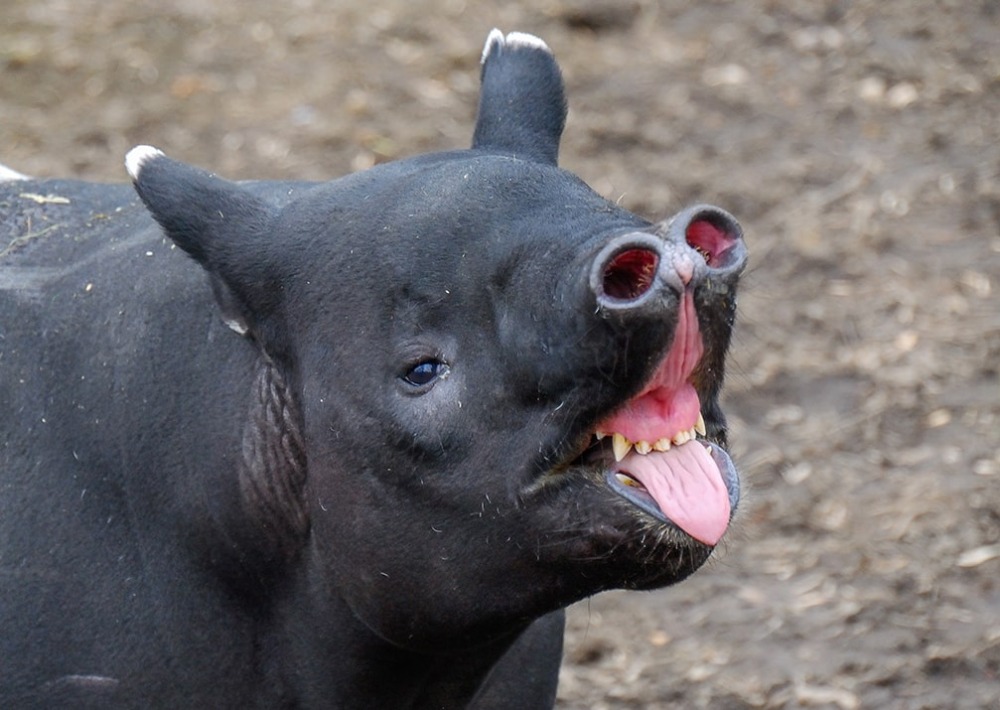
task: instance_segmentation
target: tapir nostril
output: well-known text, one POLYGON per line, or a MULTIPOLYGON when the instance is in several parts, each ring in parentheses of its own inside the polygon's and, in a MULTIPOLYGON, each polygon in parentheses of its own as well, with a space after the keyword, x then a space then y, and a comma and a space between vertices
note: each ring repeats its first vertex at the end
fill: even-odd
POLYGON ((711 268, 717 268, 726 265, 728 254, 740 240, 740 231, 736 222, 720 211, 712 210, 695 216, 689 223, 685 230, 685 237, 687 244, 697 251, 711 268))
POLYGON ((605 265, 602 275, 602 290, 607 297, 622 301, 633 301, 644 295, 653 285, 659 261, 659 253, 645 248, 631 248, 617 254, 605 265))

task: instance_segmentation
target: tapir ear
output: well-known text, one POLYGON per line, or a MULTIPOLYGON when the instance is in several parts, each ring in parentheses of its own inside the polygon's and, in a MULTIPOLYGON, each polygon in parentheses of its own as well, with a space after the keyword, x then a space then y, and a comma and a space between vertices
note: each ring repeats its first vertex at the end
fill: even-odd
POLYGON ((138 194, 154 218, 174 242, 203 266, 209 274, 213 290, 227 325, 241 334, 253 333, 257 324, 275 307, 279 289, 270 287, 278 275, 259 272, 264 266, 259 250, 274 210, 241 186, 170 158, 152 146, 137 146, 127 153, 125 164, 138 194))
POLYGON ((540 39, 532 35, 514 32, 505 36, 495 28, 489 35, 482 55, 481 90, 478 113, 472 147, 509 152, 518 157, 555 165, 558 157, 559 142, 565 125, 567 110, 563 81, 559 68, 548 46, 540 39))

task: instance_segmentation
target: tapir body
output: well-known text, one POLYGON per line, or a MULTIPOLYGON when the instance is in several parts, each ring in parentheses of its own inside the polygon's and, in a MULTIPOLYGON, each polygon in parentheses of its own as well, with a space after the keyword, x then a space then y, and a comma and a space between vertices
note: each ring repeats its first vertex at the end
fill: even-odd
POLYGON ((483 55, 483 89, 472 148, 398 161, 328 183, 231 183, 140 146, 128 155, 132 186, 50 180, 0 183, 0 707, 541 708, 554 704, 565 605, 608 588, 657 588, 681 580, 707 560, 737 506, 740 484, 724 447, 725 422, 717 402, 746 250, 737 223, 720 209, 699 205, 657 225, 618 208, 555 165, 566 108, 558 69, 545 44, 529 35, 492 33, 483 55))

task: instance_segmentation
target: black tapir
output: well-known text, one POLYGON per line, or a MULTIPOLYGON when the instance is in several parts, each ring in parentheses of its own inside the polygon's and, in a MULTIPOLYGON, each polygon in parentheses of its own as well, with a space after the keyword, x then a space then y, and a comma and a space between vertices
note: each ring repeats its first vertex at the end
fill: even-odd
POLYGON ((492 32, 483 51, 481 96, 472 147, 385 164, 329 183, 229 182, 140 145, 125 158, 133 187, 58 180, 7 180, 0 188, 0 708, 545 708, 554 704, 565 606, 606 589, 653 589, 684 579, 705 561, 725 531, 739 499, 739 478, 725 449, 726 427, 718 399, 746 249, 738 222, 714 206, 691 206, 665 222, 651 223, 612 204, 555 164, 566 111, 561 73, 545 43, 529 34, 492 32))

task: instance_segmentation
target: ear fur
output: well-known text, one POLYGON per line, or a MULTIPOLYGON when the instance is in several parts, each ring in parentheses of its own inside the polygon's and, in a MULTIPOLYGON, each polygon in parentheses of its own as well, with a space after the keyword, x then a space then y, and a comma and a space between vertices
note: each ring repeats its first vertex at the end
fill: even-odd
POLYGON ((557 163, 560 138, 565 125, 567 107, 562 76, 554 57, 545 42, 530 34, 512 32, 505 36, 495 28, 489 35, 482 55, 481 92, 472 148, 508 152, 518 157, 552 165, 557 163))
POLYGON ((277 275, 262 272, 259 248, 275 210, 240 186, 204 171, 166 157, 162 152, 149 146, 137 146, 127 154, 125 164, 137 193, 155 219, 174 242, 203 266, 210 276, 211 284, 225 322, 238 333, 255 335, 256 326, 274 309, 280 290, 272 285, 277 275), (246 257, 255 253, 254 260, 246 257))

